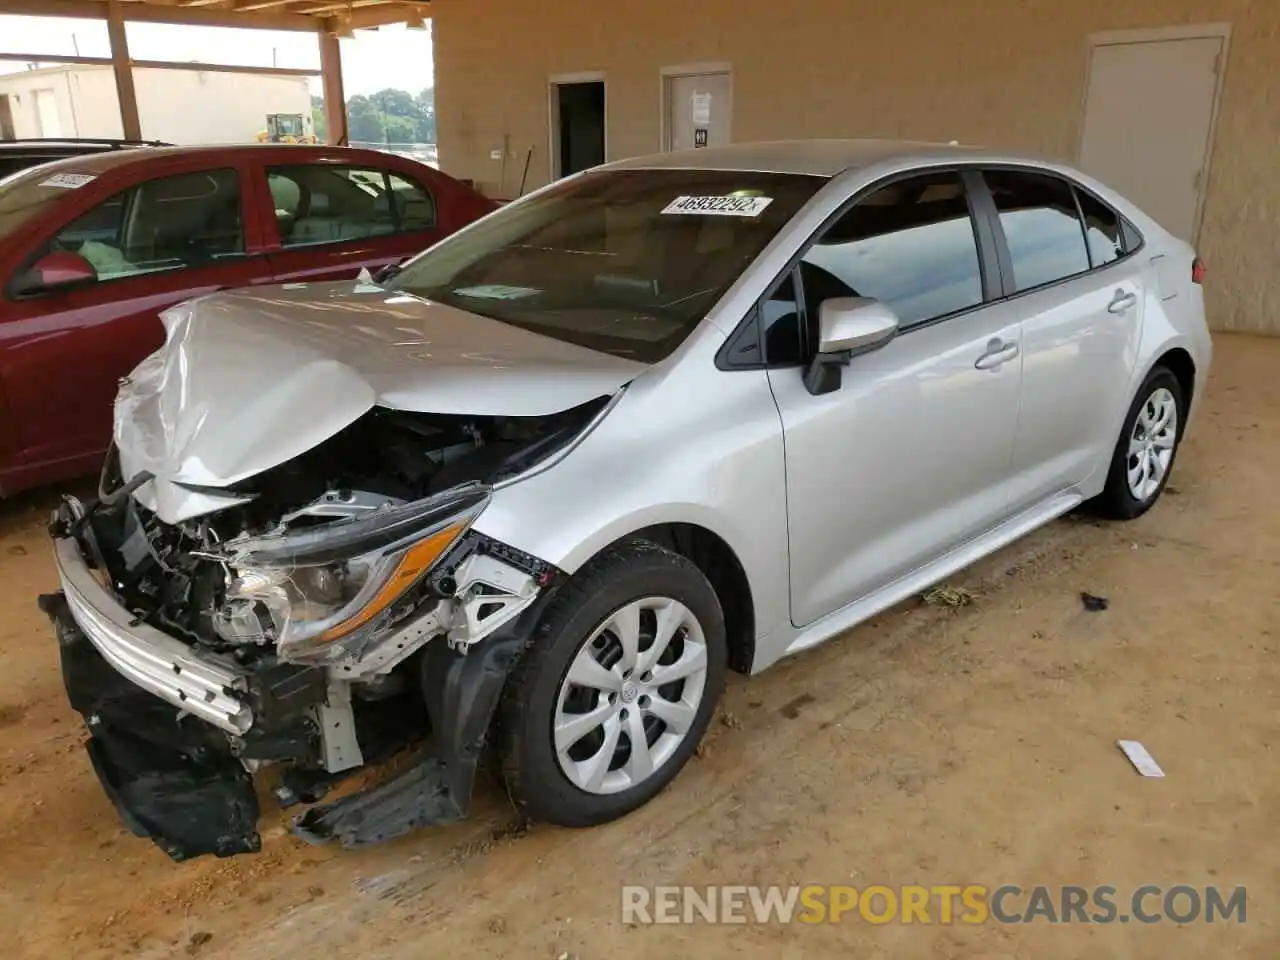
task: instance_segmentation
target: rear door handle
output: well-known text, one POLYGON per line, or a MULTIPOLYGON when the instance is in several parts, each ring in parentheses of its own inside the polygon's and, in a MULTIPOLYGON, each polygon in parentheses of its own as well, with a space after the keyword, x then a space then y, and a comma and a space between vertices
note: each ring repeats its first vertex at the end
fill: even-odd
POLYGON ((988 342, 986 351, 976 360, 974 366, 980 370, 994 370, 1017 357, 1020 351, 1017 343, 1006 342, 998 338, 993 338, 988 342))
POLYGON ((1113 298, 1107 308, 1110 313, 1115 314, 1122 314, 1126 312, 1137 304, 1138 298, 1136 294, 1132 292, 1127 292, 1122 289, 1117 289, 1113 298))

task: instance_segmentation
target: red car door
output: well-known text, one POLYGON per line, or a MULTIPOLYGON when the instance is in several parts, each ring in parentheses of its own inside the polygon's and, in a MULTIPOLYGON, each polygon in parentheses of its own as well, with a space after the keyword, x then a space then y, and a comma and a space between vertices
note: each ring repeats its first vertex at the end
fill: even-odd
POLYGON ((268 205, 262 214, 271 247, 269 257, 278 283, 355 278, 363 266, 373 270, 403 261, 488 210, 488 201, 476 194, 472 203, 457 197, 465 188, 424 166, 361 151, 352 157, 301 155, 296 159, 276 154, 264 165, 259 192, 268 205))
POLYGON ((90 208, 77 204, 30 237, 29 254, 6 283, 0 334, 0 372, 23 461, 0 478, 6 490, 54 480, 92 469, 109 442, 112 406, 120 378, 163 343, 164 331, 157 313, 181 301, 221 289, 270 280, 248 163, 232 154, 225 160, 182 155, 129 167, 112 182, 110 197, 100 193, 90 208), (35 262, 54 251, 77 255, 93 267, 97 278, 72 288, 30 289, 29 275, 35 262))

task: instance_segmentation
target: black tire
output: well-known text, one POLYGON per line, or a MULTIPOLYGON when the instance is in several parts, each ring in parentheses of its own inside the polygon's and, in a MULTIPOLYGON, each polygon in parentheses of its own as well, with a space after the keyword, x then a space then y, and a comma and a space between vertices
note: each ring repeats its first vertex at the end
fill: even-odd
POLYGON ((722 690, 727 656, 727 644, 722 610, 716 593, 702 572, 687 558, 647 541, 633 540, 609 548, 558 590, 539 625, 533 640, 508 680, 500 710, 498 743, 505 786, 518 809, 531 818, 568 827, 587 827, 611 821, 645 804, 668 785, 693 754, 709 723, 722 690), (552 733, 560 686, 580 648, 613 613, 633 601, 654 596, 668 597, 682 603, 699 620, 706 646, 707 666, 702 698, 686 736, 663 764, 637 785, 612 794, 589 793, 570 780, 559 764, 552 733))
POLYGON ((1126 417, 1114 449, 1104 491, 1089 504, 1097 514, 1111 519, 1130 520, 1139 517, 1153 506, 1163 491, 1174 468, 1186 420, 1186 403, 1181 385, 1177 378, 1168 368, 1157 366, 1148 375, 1137 392, 1133 403, 1126 417), (1170 391, 1175 401, 1177 417, 1174 445, 1169 465, 1155 490, 1143 499, 1138 499, 1131 490, 1128 482, 1129 446, 1139 414, 1155 392, 1162 389, 1170 391))

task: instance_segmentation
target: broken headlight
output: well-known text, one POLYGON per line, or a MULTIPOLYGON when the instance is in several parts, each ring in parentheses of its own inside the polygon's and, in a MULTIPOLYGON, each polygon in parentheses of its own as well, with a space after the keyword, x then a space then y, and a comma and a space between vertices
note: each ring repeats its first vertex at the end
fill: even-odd
POLYGON ((235 573, 227 591, 227 604, 259 603, 271 622, 280 657, 295 662, 319 662, 341 659, 358 653, 364 642, 379 631, 406 592, 422 578, 469 527, 488 502, 488 488, 471 484, 415 503, 385 508, 363 519, 228 543, 228 564, 235 573))

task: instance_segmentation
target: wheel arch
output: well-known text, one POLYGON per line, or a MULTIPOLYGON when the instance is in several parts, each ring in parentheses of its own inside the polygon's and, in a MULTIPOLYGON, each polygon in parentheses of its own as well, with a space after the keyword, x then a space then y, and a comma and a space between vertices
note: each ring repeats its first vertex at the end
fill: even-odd
POLYGON ((743 563, 727 539, 709 527, 696 522, 682 521, 666 521, 647 524, 616 537, 601 546, 579 564, 578 568, 622 542, 639 539, 655 543, 693 562, 708 580, 716 594, 724 614, 730 668, 739 673, 749 675, 755 657, 756 637, 756 610, 752 588, 743 563))
MULTIPOLYGON (((1151 372, 1158 367, 1164 367, 1170 370, 1178 381, 1183 394, 1184 408, 1189 411, 1192 405, 1195 394, 1197 372, 1195 362, 1189 351, 1181 346, 1175 346, 1159 354, 1139 383, 1144 382, 1151 372)), ((1184 417, 1183 427, 1187 419, 1184 417)))

